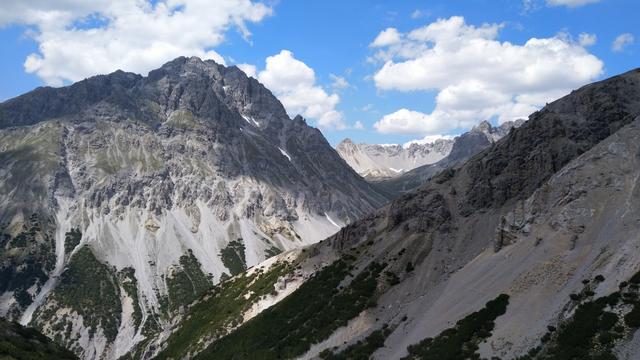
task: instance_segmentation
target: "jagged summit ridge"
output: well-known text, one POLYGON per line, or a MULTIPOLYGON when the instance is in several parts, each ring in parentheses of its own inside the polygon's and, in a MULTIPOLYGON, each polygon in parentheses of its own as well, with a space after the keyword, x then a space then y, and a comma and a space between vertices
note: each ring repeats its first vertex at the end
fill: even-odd
POLYGON ((506 121, 498 126, 493 126, 487 121, 482 121, 467 132, 453 138, 442 138, 426 143, 413 141, 403 145, 395 144, 356 144, 350 139, 346 139, 337 145, 336 149, 342 158, 355 170, 361 175, 371 181, 382 182, 382 187, 393 193, 403 192, 412 188, 425 181, 436 171, 464 160, 507 135, 511 129, 522 125, 525 120, 506 121))
POLYGON ((420 144, 414 143, 404 146, 397 144, 367 144, 363 143, 357 144, 350 139, 345 139, 336 146, 337 152, 354 170, 367 179, 379 179, 397 176, 416 167, 437 162, 448 155, 453 145, 453 140, 449 139, 439 139, 431 143, 420 144))

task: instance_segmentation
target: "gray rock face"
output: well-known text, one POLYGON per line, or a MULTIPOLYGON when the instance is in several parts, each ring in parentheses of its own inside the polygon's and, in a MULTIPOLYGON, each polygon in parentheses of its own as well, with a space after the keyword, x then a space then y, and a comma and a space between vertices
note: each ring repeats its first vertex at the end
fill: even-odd
MULTIPOLYGON (((578 302, 569 295, 581 293, 583 303, 617 292, 621 282, 629 280, 640 268, 638 237, 640 230, 640 69, 586 86, 532 114, 526 122, 466 162, 441 171, 425 184, 400 196, 384 207, 345 227, 328 239, 307 249, 298 268, 309 269, 315 264, 338 259, 348 264, 348 271, 337 288, 326 291, 337 299, 343 295, 351 280, 369 274, 370 264, 382 264, 385 273, 370 283, 367 307, 343 322, 303 351, 302 359, 315 359, 322 352, 377 346, 373 344, 362 345, 374 331, 387 329, 383 346, 378 346, 370 357, 374 359, 398 359, 406 356, 408 347, 438 335, 501 294, 509 294, 506 313, 498 317, 484 341, 472 344, 482 358, 518 358, 541 345, 543 358, 546 345, 541 339, 551 325, 560 330, 575 313, 578 302)), ((612 341, 621 356, 629 356, 638 345, 635 328, 622 326, 623 337, 612 341)), ((281 328, 276 319, 265 316, 250 323, 251 334, 259 338, 261 332, 281 328)), ((593 355, 604 351, 597 339, 576 343, 582 333, 570 339, 571 345, 583 347, 593 355)), ((632 308, 624 299, 617 307, 619 325, 632 308)), ((329 278, 335 274, 316 268, 305 276, 309 279, 329 278)), ((325 318, 307 320, 326 325, 325 318)), ((271 313, 287 311, 275 306, 271 313)), ((634 283, 629 292, 638 292, 634 283)), ((220 340, 217 351, 226 344, 220 340)))
POLYGON ((499 318, 490 337, 480 345, 479 353, 483 357, 515 358, 538 346, 549 325, 559 326, 570 317, 575 306, 568 295, 581 292, 585 286, 581 281, 601 275, 605 281, 590 285, 597 298, 617 291, 619 282, 628 280, 640 267, 640 254, 637 250, 637 234, 640 229, 640 208, 638 200, 640 116, 640 69, 584 87, 531 115, 529 120, 489 147, 472 157, 465 163, 442 171, 424 185, 397 198, 384 208, 349 226, 319 246, 331 247, 339 253, 354 249, 364 254, 353 267, 359 268, 372 261, 389 264, 385 270, 398 274, 399 282, 376 298, 377 307, 362 314, 307 353, 303 358, 312 358, 324 349, 343 348, 364 338, 380 324, 398 325, 373 355, 374 359, 402 358, 407 355, 407 347, 440 333, 503 292, 510 296, 507 313, 499 318), (376 318, 366 330, 361 323, 376 318), (412 263, 412 271, 406 274, 407 263, 412 263))
POLYGON ((377 144, 353 143, 350 139, 346 139, 337 145, 336 150, 347 163, 362 176, 369 180, 380 180, 397 176, 415 168, 423 165, 436 163, 448 155, 451 151, 454 141, 450 139, 439 139, 431 143, 420 144, 414 143, 405 146, 389 144, 381 145, 377 144))
POLYGON ((520 126, 525 122, 525 120, 507 121, 497 127, 493 127, 489 122, 484 121, 474 127, 468 132, 456 137, 452 141, 451 149, 447 155, 440 160, 432 164, 423 165, 394 178, 386 179, 375 181, 376 185, 388 193, 393 197, 421 186, 439 172, 447 168, 464 162, 474 155, 480 152, 507 135, 511 130, 520 126))
POLYGON ((290 119, 279 101, 264 86, 235 67, 226 67, 196 58, 177 58, 144 77, 122 71, 90 78, 64 88, 41 88, 0 104, 0 226, 2 251, 0 255, 0 315, 34 324, 51 337, 66 327, 73 329, 65 344, 84 358, 116 358, 145 338, 143 330, 153 317, 155 326, 163 326, 160 315, 191 301, 204 288, 273 254, 321 240, 362 215, 384 204, 388 200, 353 171, 329 145, 319 130, 308 126, 300 116, 290 119), (112 295, 122 301, 122 314, 84 311, 57 291, 59 278, 78 265, 77 252, 106 266, 106 281, 115 281, 124 288, 112 295), (186 291, 181 279, 205 279, 186 291), (130 282, 134 283, 133 291, 124 291, 130 282), (119 319, 114 324, 107 317, 119 319))

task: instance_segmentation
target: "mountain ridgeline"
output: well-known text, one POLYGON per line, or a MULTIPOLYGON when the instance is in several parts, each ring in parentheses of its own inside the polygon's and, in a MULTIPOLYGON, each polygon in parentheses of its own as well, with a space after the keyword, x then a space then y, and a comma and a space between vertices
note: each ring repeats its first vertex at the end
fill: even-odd
POLYGON ((405 146, 392 144, 364 144, 366 143, 355 144, 352 140, 347 138, 342 141, 336 146, 336 150, 347 163, 362 176, 369 180, 378 180, 397 176, 405 172, 420 166, 438 162, 449 154, 454 143, 453 139, 439 139, 431 143, 420 144, 414 143, 405 146))
POLYGON ((640 219, 640 69, 581 88, 535 112, 523 124, 464 163, 442 170, 426 183, 341 229, 338 233, 314 245, 284 253, 220 285, 187 308, 169 331, 156 336, 164 341, 150 353, 160 359, 183 357, 206 359, 283 359, 458 359, 465 358, 536 359, 635 359, 638 354, 640 321, 640 253, 638 249, 640 219))
POLYGON ((169 319, 216 284, 284 251, 312 244, 338 231, 340 227, 383 205, 388 200, 357 174, 333 150, 319 131, 309 126, 300 116, 290 119, 280 102, 261 84, 235 67, 226 67, 196 58, 179 58, 144 76, 120 71, 93 77, 63 88, 40 88, 0 104, 0 315, 37 328, 83 358, 118 358, 171 324, 169 319))
MULTIPOLYGON (((373 185, 366 182, 301 117, 290 118, 269 91, 237 69, 194 58, 178 58, 145 77, 122 72, 94 77, 60 89, 42 88, 0 104, 0 315, 35 328, 83 359, 513 359, 635 359, 640 348, 640 95, 640 69, 580 88, 511 126, 498 139, 484 123, 456 139, 443 159, 373 185), (387 204, 389 193, 400 194, 387 204)), ((38 340, 38 348, 74 357, 31 330, 8 323, 2 327, 14 343, 0 341, 0 349, 24 350, 25 338, 38 340)))
POLYGON ((447 168, 463 163, 471 157, 476 154, 487 148, 508 134, 514 128, 521 126, 525 120, 517 120, 515 121, 508 121, 496 127, 492 126, 489 122, 484 121, 474 127, 469 131, 453 138, 450 151, 441 159, 436 162, 416 167, 397 176, 393 177, 371 180, 376 183, 377 187, 389 193, 391 197, 395 197, 418 187, 431 179, 434 175, 447 168))

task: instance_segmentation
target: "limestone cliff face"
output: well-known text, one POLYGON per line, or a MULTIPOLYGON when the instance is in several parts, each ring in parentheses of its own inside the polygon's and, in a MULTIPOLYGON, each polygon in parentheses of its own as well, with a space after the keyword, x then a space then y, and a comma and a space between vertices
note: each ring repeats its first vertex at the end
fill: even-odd
POLYGON ((84 358, 116 358, 144 339, 147 329, 163 327, 166 313, 175 312, 216 283, 278 253, 321 240, 385 202, 385 198, 362 179, 336 153, 318 130, 309 126, 300 116, 290 120, 280 102, 264 86, 238 69, 195 58, 178 58, 143 77, 122 71, 90 78, 64 88, 41 88, 0 104, 0 277, 0 315, 38 326, 49 336, 65 334, 63 342, 84 358))

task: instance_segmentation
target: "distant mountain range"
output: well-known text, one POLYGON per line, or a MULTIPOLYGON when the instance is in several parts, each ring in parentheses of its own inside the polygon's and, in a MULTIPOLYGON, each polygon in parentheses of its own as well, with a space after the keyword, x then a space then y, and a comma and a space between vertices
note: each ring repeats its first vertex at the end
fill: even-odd
POLYGON ((441 138, 432 142, 422 143, 411 142, 404 145, 386 144, 355 144, 348 138, 339 143, 336 147, 338 154, 357 172, 367 180, 374 183, 390 197, 394 197, 407 191, 414 189, 428 181, 432 176, 446 168, 463 162, 472 156, 504 137, 514 128, 521 126, 525 120, 506 121, 499 126, 494 127, 487 121, 483 121, 467 132, 453 138, 441 138))
POLYGON ((336 146, 336 150, 341 157, 357 172, 362 176, 369 180, 377 180, 394 177, 420 166, 435 163, 447 156, 450 152, 454 143, 454 139, 439 139, 431 143, 420 144, 416 143, 406 144, 405 146, 393 144, 367 144, 363 143, 357 144, 353 143, 352 140, 347 138, 342 141, 336 146))
POLYGON ((514 128, 521 126, 525 120, 506 121, 498 127, 494 127, 487 121, 482 122, 467 132, 454 138, 452 142, 451 150, 445 157, 434 163, 421 166, 394 177, 378 179, 370 179, 381 189, 387 192, 391 198, 416 188, 428 181, 433 176, 439 172, 449 167, 462 163, 467 160, 472 156, 487 148, 508 134, 514 128))

